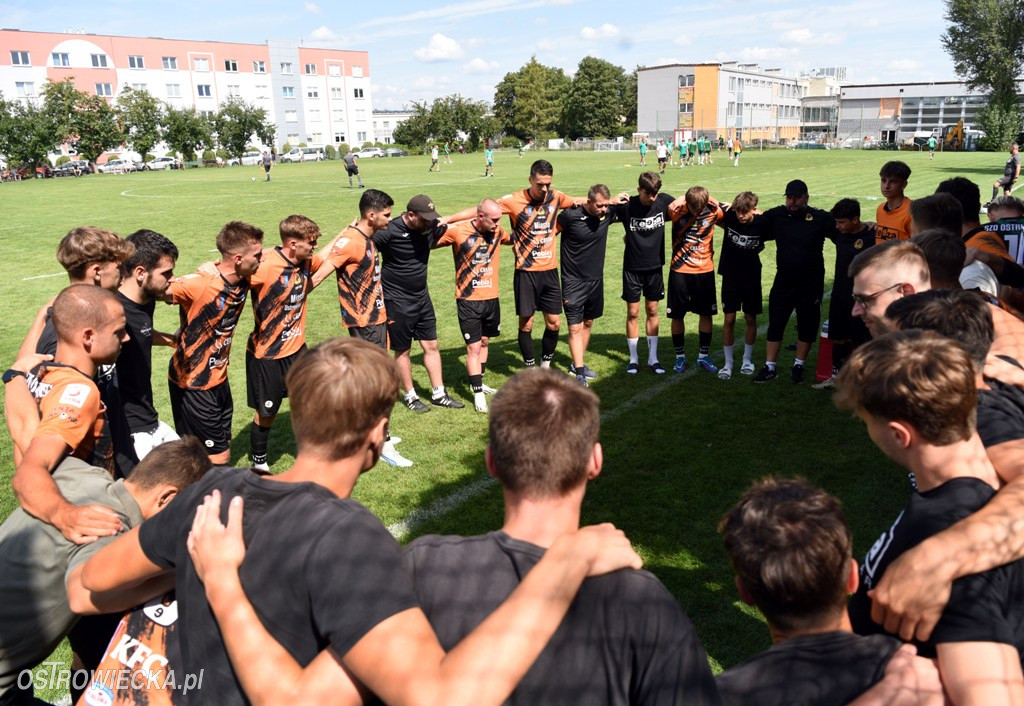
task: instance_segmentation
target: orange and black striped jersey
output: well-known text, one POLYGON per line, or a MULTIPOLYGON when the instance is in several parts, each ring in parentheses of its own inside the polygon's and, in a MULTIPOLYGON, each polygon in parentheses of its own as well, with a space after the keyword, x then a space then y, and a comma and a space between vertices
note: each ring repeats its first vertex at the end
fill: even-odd
POLYGON ((555 222, 559 209, 572 207, 574 203, 572 198, 556 190, 551 190, 540 200, 535 200, 529 195, 529 190, 525 189, 505 196, 498 200, 504 214, 509 216, 516 270, 540 272, 554 269, 558 266, 555 251, 555 222))
POLYGON ((456 285, 456 298, 462 300, 487 300, 499 298, 498 269, 501 245, 511 243, 511 236, 499 227, 489 237, 478 232, 471 221, 465 221, 449 227, 437 242, 435 248, 451 244, 454 256, 456 285))
POLYGON ((343 323, 345 327, 362 327, 384 323, 387 319, 381 284, 381 267, 376 248, 372 240, 355 227, 348 227, 337 240, 325 258, 334 266, 337 274, 337 285, 343 323))
POLYGON ((101 399, 99 390, 94 380, 75 368, 57 363, 45 363, 34 368, 27 377, 28 386, 37 406, 40 420, 32 438, 53 435, 61 437, 70 450, 70 454, 94 466, 106 469, 113 475, 115 471, 113 447, 106 420, 106 408, 101 399))
POLYGON ((694 274, 714 271, 714 252, 713 239, 716 225, 723 219, 724 214, 720 206, 708 204, 699 216, 695 217, 687 213, 673 223, 672 232, 672 256, 670 266, 673 272, 694 274))
POLYGON ((249 280, 244 278, 232 285, 219 272, 212 274, 197 272, 174 281, 169 288, 174 303, 179 305, 181 332, 179 342, 172 356, 169 371, 169 380, 182 389, 210 389, 226 381, 231 345, 249 290, 249 280))
POLYGON ((911 199, 905 197, 900 206, 893 210, 887 210, 885 202, 878 205, 876 212, 876 242, 882 242, 895 239, 904 240, 910 240, 910 224, 911 220, 910 209, 911 199))
POLYGON ((305 343, 306 298, 311 288, 311 273, 316 271, 323 262, 317 254, 300 264, 286 258, 280 247, 276 247, 265 256, 250 281, 255 327, 248 340, 247 348, 258 359, 278 359, 287 357, 299 351, 305 343))
POLYGON ((997 233, 991 232, 983 227, 978 227, 963 235, 962 239, 966 247, 972 247, 983 252, 999 256, 1011 262, 1015 262, 1014 258, 1009 252, 1003 239, 997 233))

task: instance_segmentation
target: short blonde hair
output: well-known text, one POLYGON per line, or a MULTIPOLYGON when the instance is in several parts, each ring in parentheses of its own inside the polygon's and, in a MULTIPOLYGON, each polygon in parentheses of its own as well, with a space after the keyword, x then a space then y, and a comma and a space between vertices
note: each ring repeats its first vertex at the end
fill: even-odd
POLYGON ((66 234, 59 243, 56 254, 57 259, 72 279, 82 279, 89 264, 112 262, 120 264, 133 255, 135 251, 134 245, 110 231, 93 226, 81 226, 73 229, 66 234))
POLYGON ((383 349, 358 339, 339 337, 325 341, 302 355, 293 365, 286 378, 286 386, 292 401, 291 420, 299 453, 309 453, 334 461, 351 456, 357 452, 374 426, 383 418, 389 418, 400 386, 398 370, 393 360, 383 349))

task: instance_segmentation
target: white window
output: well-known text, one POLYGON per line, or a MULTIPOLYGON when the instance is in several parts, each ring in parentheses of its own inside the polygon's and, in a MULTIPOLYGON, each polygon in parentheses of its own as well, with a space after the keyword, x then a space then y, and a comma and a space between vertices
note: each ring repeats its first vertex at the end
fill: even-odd
POLYGON ((282 86, 282 96, 285 98, 294 98, 294 88, 291 86, 282 86))
POLYGON ((225 62, 225 72, 238 72, 238 65, 236 60, 232 59, 226 59, 225 62))
POLYGON ((292 74, 292 64, 289 62, 281 62, 280 69, 282 74, 292 74))
POLYGON ((212 120, 216 115, 216 111, 210 110, 202 110, 198 112, 202 116, 212 120))
POLYGON ((330 98, 333 99, 342 100, 344 96, 343 89, 339 87, 330 87, 330 98))
POLYGON ((318 99, 319 97, 318 88, 314 87, 310 87, 307 91, 307 97, 313 99, 318 99))
POLYGON ((12 64, 16 66, 30 66, 29 52, 25 51, 11 51, 12 64))
POLYGON ((194 58, 194 71, 201 72, 209 72, 209 60, 206 58, 194 58))
POLYGON ((241 95, 240 85, 233 85, 229 84, 227 87, 228 97, 236 97, 241 95))
POLYGON ((304 67, 304 73, 307 75, 317 75, 317 69, 315 64, 307 63, 304 67))
POLYGON ((93 67, 102 68, 107 68, 107 59, 106 55, 102 54, 91 54, 91 62, 93 67))
POLYGON ((287 141, 293 143, 297 143, 298 141, 298 137, 299 137, 298 133, 289 133, 286 137, 287 141))
POLYGON ((332 113, 332 119, 335 121, 340 122, 344 120, 344 112, 341 110, 333 110, 332 113))
POLYGON ((308 137, 308 142, 315 144, 320 144, 323 142, 323 138, 322 133, 310 133, 308 137))
POLYGON ((352 77, 363 77, 363 66, 352 66, 352 77))
POLYGON ((366 120, 366 109, 357 109, 355 112, 355 116, 357 120, 364 121, 366 120))
POLYGON ((328 67, 328 74, 331 76, 341 76, 341 66, 338 64, 330 64, 328 67))
POLYGON ((320 114, 320 110, 310 110, 308 113, 310 122, 320 122, 321 120, 320 114))
POLYGON ((257 99, 268 99, 268 84, 255 84, 256 96, 257 99))
POLYGON ((31 97, 35 95, 34 82, 16 82, 16 92, 19 97, 31 97))
POLYGON ((207 84, 199 84, 196 86, 197 92, 198 97, 212 97, 211 85, 207 84))
POLYGON ((145 91, 149 89, 146 83, 132 83, 131 86, 132 89, 138 91, 145 91))
POLYGON ((681 102, 679 105, 679 113, 693 113, 693 102, 681 102))
POLYGON ((129 55, 129 67, 133 69, 144 69, 144 57, 136 55, 129 55))
POLYGON ((266 67, 264 61, 253 61, 253 73, 266 73, 266 67))
POLYGON ((108 97, 112 96, 112 88, 110 83, 96 83, 95 86, 95 91, 97 96, 108 97))
POLYGON ((354 97, 357 98, 362 98, 364 97, 363 90, 362 88, 354 88, 354 97))
POLYGON ((691 74, 687 75, 679 75, 678 80, 679 87, 690 87, 694 86, 694 75, 691 74))
POLYGON ((339 144, 345 142, 345 132, 334 132, 334 142, 339 144))
POLYGON ((162 57, 163 70, 177 70, 177 61, 176 57, 170 56, 162 57))
POLYGON ((729 101, 727 104, 727 116, 733 116, 735 113, 735 102, 729 101))
POLYGON ((383 127, 384 129, 388 129, 390 127, 389 122, 390 121, 383 121, 383 127))
POLYGON ((297 110, 285 110, 284 112, 285 122, 298 122, 297 110))
POLYGON ((179 98, 181 95, 180 84, 166 84, 167 94, 168 98, 179 98))
POLYGON ((366 132, 357 132, 357 141, 361 143, 367 141, 366 132))
POLYGON ((66 53, 55 52, 51 54, 53 65, 56 67, 65 67, 70 66, 69 55, 70 54, 66 53))

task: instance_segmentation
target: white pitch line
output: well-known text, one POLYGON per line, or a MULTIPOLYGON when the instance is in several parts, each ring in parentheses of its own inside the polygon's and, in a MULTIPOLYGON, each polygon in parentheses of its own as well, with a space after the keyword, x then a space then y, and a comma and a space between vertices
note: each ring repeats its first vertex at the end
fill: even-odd
POLYGON ((66 274, 64 271, 59 273, 33 276, 29 277, 22 278, 21 281, 25 281, 38 279, 49 278, 60 276, 66 274))
MULTIPOLYGON (((424 524, 447 514, 469 500, 483 494, 498 482, 491 475, 460 488, 447 495, 440 498, 426 507, 416 509, 403 519, 388 526, 388 530, 399 542, 403 541, 424 524)), ((697 369, 695 365, 682 374, 673 374, 665 381, 654 385, 614 408, 602 414, 600 418, 602 425, 633 409, 638 405, 653 398, 670 387, 696 374, 697 369)), ((767 330, 767 322, 758 328, 758 335, 762 337, 767 330)), ((831 297, 831 290, 822 297, 822 304, 831 297)), ((722 358, 722 353, 716 353, 714 357, 716 361, 722 358)))

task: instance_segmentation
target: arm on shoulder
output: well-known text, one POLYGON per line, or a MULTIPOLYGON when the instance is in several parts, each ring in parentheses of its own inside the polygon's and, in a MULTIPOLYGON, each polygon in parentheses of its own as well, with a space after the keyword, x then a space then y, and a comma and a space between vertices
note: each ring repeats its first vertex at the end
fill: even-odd
POLYGON ((47 313, 56 297, 54 297, 38 311, 28 332, 17 354, 17 358, 21 359, 36 352, 36 347, 45 325, 47 313))
POLYGON ((937 666, 933 660, 917 656, 915 646, 907 644, 900 648, 887 663, 884 678, 847 706, 942 706, 948 703, 945 697, 937 666))
POLYGON ((83 564, 80 579, 81 586, 86 590, 98 594, 103 594, 136 588, 147 581, 163 574, 166 570, 152 562, 143 551, 139 539, 139 526, 121 535, 90 558, 83 564))
POLYGON ((993 704, 1019 706, 1024 703, 1024 677, 1021 670, 1019 653, 1013 645, 988 642, 939 643, 937 650, 939 672, 951 702, 956 706, 987 706, 993 704))

